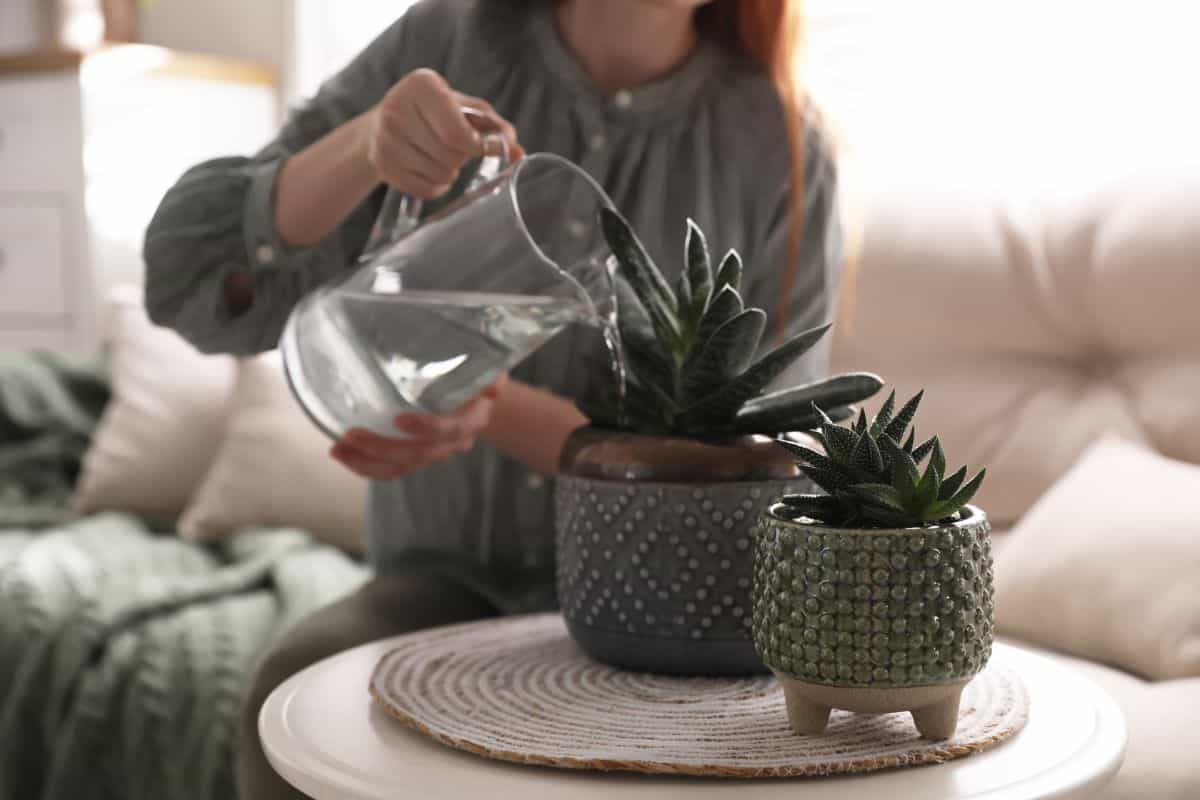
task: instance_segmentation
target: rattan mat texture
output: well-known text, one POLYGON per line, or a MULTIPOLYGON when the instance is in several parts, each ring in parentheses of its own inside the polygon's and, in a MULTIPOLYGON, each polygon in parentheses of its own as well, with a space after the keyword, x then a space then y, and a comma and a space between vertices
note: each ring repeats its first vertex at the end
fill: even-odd
POLYGON ((919 738, 907 713, 863 716, 835 710, 825 735, 811 737, 793 735, 788 724, 782 690, 772 676, 737 679, 680 678, 623 671, 592 661, 572 642, 559 615, 539 614, 464 624, 409 634, 380 660, 370 682, 371 697, 393 717, 444 744, 490 758, 535 765, 578 769, 735 778, 818 776, 942 762, 979 752, 1008 738, 1024 727, 1030 698, 1018 674, 996 659, 964 689, 956 736, 938 743, 919 738))

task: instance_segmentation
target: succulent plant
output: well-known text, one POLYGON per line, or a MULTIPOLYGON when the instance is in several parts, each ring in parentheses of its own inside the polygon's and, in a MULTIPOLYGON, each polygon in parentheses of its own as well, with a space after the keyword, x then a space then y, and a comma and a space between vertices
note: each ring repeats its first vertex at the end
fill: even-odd
POLYGON ((847 406, 873 396, 883 385, 878 376, 868 373, 849 373, 765 394, 765 388, 818 342, 831 326, 827 324, 802 332, 757 358, 768 318, 763 309, 746 307, 740 292, 743 268, 739 255, 731 249, 714 271, 703 231, 689 218, 685 240, 685 264, 673 289, 651 258, 633 230, 619 213, 602 210, 602 229, 616 262, 617 325, 625 371, 624 403, 614 390, 604 401, 580 404, 595 425, 647 434, 704 438, 756 433, 771 435, 810 428, 829 418, 845 419, 853 414, 847 406))
POLYGON ((924 394, 919 392, 894 414, 896 396, 893 390, 872 422, 861 409, 856 422, 842 427, 826 416, 813 434, 826 449, 824 454, 795 442, 781 439, 779 443, 798 458, 801 470, 827 493, 823 495, 786 495, 779 510, 792 519, 805 517, 831 525, 866 528, 907 528, 952 519, 974 496, 985 477, 986 469, 964 484, 968 470, 965 466, 946 478, 946 461, 938 436, 915 446, 915 425, 901 444, 924 394), (918 465, 928 457, 923 475, 918 465))

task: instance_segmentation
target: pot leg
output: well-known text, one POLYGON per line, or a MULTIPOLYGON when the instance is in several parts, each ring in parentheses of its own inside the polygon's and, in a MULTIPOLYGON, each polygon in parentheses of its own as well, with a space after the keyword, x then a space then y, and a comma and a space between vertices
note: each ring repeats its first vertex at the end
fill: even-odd
POLYGON ((951 738, 956 730, 962 689, 960 688, 943 699, 933 704, 917 709, 912 709, 911 713, 915 726, 923 738, 938 740, 951 738))
POLYGON ((794 733, 801 735, 817 735, 823 733, 827 725, 832 708, 811 702, 795 690, 785 687, 785 697, 789 720, 794 733))

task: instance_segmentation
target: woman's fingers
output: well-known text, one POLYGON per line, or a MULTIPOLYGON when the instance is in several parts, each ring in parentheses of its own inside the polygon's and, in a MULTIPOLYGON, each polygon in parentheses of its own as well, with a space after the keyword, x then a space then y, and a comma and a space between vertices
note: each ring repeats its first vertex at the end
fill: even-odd
POLYGON ((393 143, 395 163, 402 164, 404 169, 436 185, 452 184, 465 160, 449 154, 430 138, 430 134, 423 127, 407 132, 407 137, 393 143))
POLYGON ((346 439, 335 444, 331 451, 332 456, 357 474, 375 480, 394 480, 431 464, 443 461, 469 448, 468 440, 454 440, 429 444, 417 444, 390 439, 392 446, 383 452, 367 449, 346 439))
POLYGON ((460 422, 461 437, 470 436, 482 431, 489 422, 494 401, 494 397, 481 394, 461 407, 451 416, 460 422))
POLYGON ((456 177, 459 167, 452 164, 448 166, 432 156, 422 147, 413 142, 413 126, 407 122, 400 122, 395 118, 402 112, 389 110, 380 111, 379 129, 371 145, 370 157, 381 179, 393 185, 402 187, 405 191, 425 197, 433 197, 444 192, 456 177))
POLYGON ((485 119, 480 125, 483 130, 500 132, 510 143, 510 156, 515 159, 523 155, 515 128, 484 100, 456 92, 441 75, 428 68, 410 72, 394 86, 372 112, 372 120, 367 127, 366 158, 380 180, 411 194, 430 199, 445 193, 466 162, 483 154, 482 134, 464 113, 464 108, 472 110, 485 119))
POLYGON ((519 147, 518 143, 519 139, 516 128, 506 119, 498 113, 490 103, 484 99, 461 93, 456 93, 458 105, 478 112, 486 118, 491 128, 502 134, 513 145, 519 147))
POLYGON ((502 377, 459 408, 447 415, 401 414, 395 420, 396 427, 409 438, 384 437, 368 429, 357 428, 350 431, 337 442, 330 451, 332 456, 357 474, 375 480, 392 480, 473 448, 477 437, 486 427, 490 419, 494 402, 507 380, 506 375, 502 377))
POLYGON ((465 117, 460 106, 457 93, 450 89, 443 81, 441 85, 433 86, 418 99, 417 106, 420 118, 435 140, 447 154, 459 158, 461 163, 482 153, 481 136, 465 117))
POLYGON ((346 446, 338 444, 331 451, 331 456, 344 466, 359 476, 373 480, 393 480, 406 474, 405 465, 392 461, 382 461, 369 458, 346 446))
POLYGON ((395 423, 397 428, 413 437, 430 440, 446 440, 461 439, 477 435, 488 424, 496 392, 490 387, 454 411, 444 416, 408 413, 397 416, 395 423))

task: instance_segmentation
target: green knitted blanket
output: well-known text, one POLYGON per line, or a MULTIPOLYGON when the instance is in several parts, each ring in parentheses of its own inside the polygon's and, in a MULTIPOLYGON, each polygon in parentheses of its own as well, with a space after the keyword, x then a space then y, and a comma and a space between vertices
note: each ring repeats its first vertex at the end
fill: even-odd
POLYGON ((47 353, 10 354, 0 352, 0 526, 40 526, 60 522, 72 517, 65 505, 79 472, 81 460, 98 419, 109 399, 107 379, 100 362, 65 358, 47 353))
POLYGON ((99 378, 59 360, 40 357, 22 361, 0 360, 0 800, 233 800, 232 758, 239 705, 255 660, 279 633, 297 619, 355 589, 367 577, 364 567, 297 530, 246 530, 216 547, 203 547, 152 531, 133 517, 111 513, 76 520, 62 507, 106 392, 99 378))

